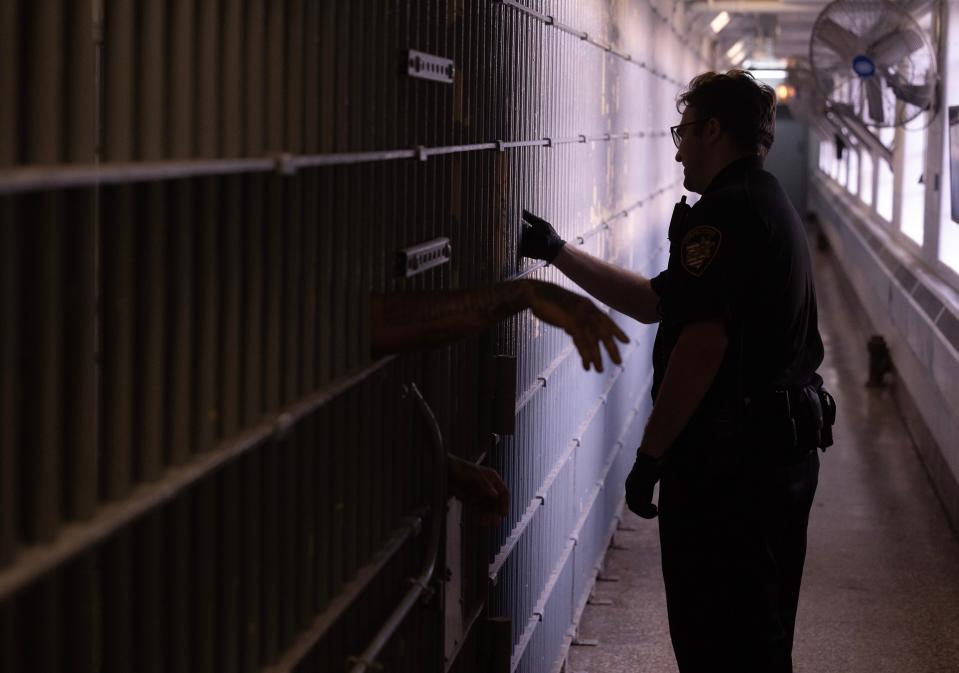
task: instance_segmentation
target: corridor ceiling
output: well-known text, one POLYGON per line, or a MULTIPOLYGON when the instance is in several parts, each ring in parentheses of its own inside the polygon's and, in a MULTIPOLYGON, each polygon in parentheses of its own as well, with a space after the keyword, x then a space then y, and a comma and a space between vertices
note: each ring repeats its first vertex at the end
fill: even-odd
POLYGON ((782 59, 808 60, 811 29, 819 13, 829 2, 822 0, 790 0, 786 1, 766 0, 718 0, 714 2, 696 1, 687 3, 688 25, 698 27, 706 35, 714 34, 709 24, 716 16, 725 11, 731 20, 714 38, 717 42, 716 53, 722 57, 738 41, 743 40, 746 61, 768 61, 782 59))
MULTIPOLYGON (((810 35, 817 16, 829 2, 824 0, 687 0, 685 10, 687 24, 690 28, 716 40, 716 52, 721 58, 734 45, 742 39, 745 53, 744 61, 770 61, 782 59, 808 61, 810 35), (714 33, 709 23, 722 12, 728 12, 729 21, 718 33, 714 33)), ((907 8, 915 16, 933 4, 935 0, 893 0, 893 4, 907 8)))

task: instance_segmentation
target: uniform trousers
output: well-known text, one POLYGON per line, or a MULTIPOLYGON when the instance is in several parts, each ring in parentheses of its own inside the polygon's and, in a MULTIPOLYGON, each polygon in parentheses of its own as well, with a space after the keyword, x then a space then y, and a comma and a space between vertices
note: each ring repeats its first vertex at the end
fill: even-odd
POLYGON ((789 465, 779 461, 757 460, 754 452, 731 450, 720 443, 676 450, 676 459, 666 463, 660 484, 659 519, 662 560, 671 640, 681 673, 791 673, 793 636, 805 555, 808 517, 818 481, 819 461, 816 450, 789 465))

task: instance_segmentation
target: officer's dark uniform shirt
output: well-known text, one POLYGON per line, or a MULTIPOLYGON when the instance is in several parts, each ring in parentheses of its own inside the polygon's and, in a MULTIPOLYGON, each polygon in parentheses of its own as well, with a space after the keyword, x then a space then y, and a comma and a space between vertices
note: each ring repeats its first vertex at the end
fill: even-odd
POLYGON ((654 345, 653 360, 654 369, 653 398, 657 396, 669 358, 684 325, 699 321, 725 320, 729 344, 720 371, 687 428, 736 426, 745 399, 775 390, 800 387, 809 383, 825 354, 817 323, 817 311, 810 257, 803 224, 775 177, 763 169, 760 157, 747 157, 732 162, 715 177, 683 222, 671 226, 668 268, 650 281, 659 298, 660 323, 654 345))

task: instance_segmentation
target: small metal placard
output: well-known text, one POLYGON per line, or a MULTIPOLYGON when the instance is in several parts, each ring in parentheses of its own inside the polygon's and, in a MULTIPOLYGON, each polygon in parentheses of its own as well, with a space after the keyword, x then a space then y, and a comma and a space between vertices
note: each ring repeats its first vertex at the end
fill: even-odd
POLYGON ((406 248, 399 252, 398 267, 398 275, 404 275, 410 277, 429 269, 447 263, 451 257, 451 246, 449 238, 439 238, 406 248))
POLYGON ((452 60, 410 49, 407 53, 407 74, 412 77, 447 83, 452 83, 455 69, 453 60, 452 60))

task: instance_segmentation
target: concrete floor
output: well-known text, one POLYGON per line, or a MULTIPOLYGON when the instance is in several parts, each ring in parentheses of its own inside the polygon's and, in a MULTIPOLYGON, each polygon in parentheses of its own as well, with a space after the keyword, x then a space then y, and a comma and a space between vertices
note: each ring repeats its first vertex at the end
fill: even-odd
MULTIPOLYGON (((864 388, 867 376, 865 341, 867 328, 856 303, 840 291, 831 259, 817 253, 816 268, 820 307, 820 326, 826 346, 826 360, 820 371, 829 389, 835 392, 839 408, 835 445, 822 456, 821 479, 811 515, 808 552, 798 618, 794 659, 797 673, 959 673, 959 545, 887 390, 864 388)), ((598 646, 572 646, 567 671, 574 673, 677 673, 669 637, 660 562, 657 521, 645 521, 626 511, 623 527, 607 555, 606 574, 619 577, 619 582, 597 582, 593 598, 612 600, 612 605, 588 605, 581 620, 580 639, 598 639, 598 646)))

